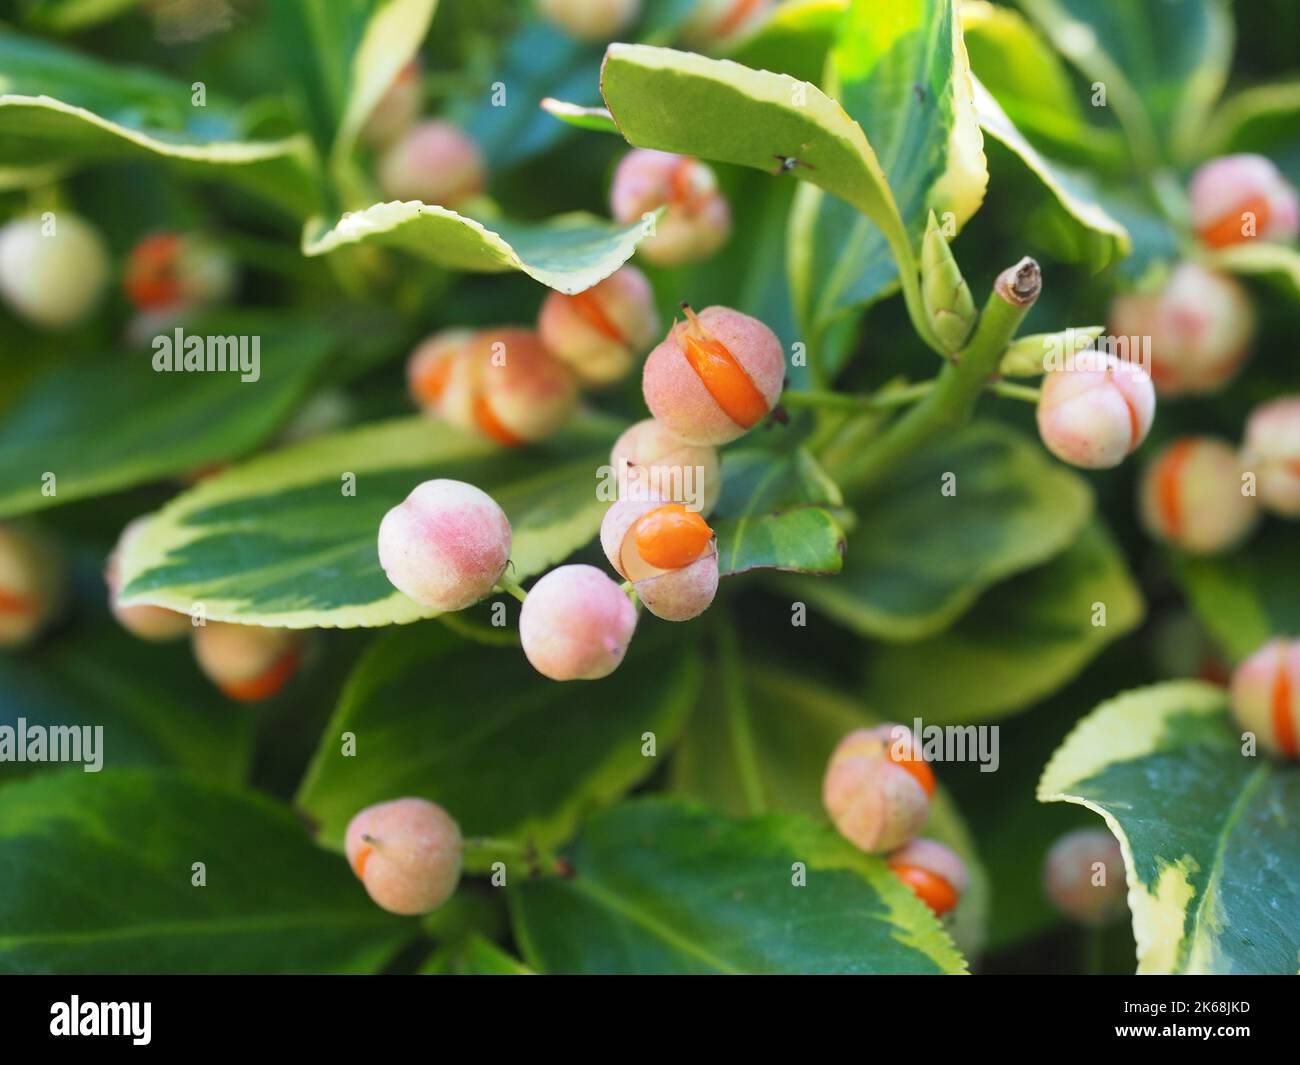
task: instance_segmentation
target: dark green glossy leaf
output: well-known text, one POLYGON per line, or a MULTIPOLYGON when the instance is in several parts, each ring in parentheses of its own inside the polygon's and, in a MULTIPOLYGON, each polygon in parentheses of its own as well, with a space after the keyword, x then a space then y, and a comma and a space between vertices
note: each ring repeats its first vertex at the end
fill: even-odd
MULTIPOLYGON (((736 817, 761 812, 799 813, 825 818, 820 789, 828 760, 837 743, 853 729, 876 726, 887 719, 903 720, 902 713, 887 705, 869 709, 863 701, 794 673, 787 667, 765 664, 752 654, 744 660, 743 706, 730 706, 713 670, 687 726, 672 764, 673 789, 736 817)), ((941 786, 921 835, 948 844, 963 858, 972 880, 954 913, 943 921, 961 950, 970 957, 978 953, 985 937, 990 887, 961 813, 941 786)), ((941 784, 945 775, 943 766, 935 766, 941 784)))
POLYGON ((74 771, 13 782, 0 788, 0 863, 6 886, 0 897, 0 970, 12 973, 373 973, 416 928, 383 912, 372 903, 343 860, 312 845, 305 828, 287 809, 253 793, 231 791, 183 775, 131 770, 92 775, 74 771), (196 862, 203 862, 206 886, 193 885, 196 862))
POLYGON ((980 721, 1017 711, 1052 693, 1072 678, 1108 644, 1130 633, 1142 619, 1143 600, 1115 543, 1103 525, 1094 521, 1070 547, 1042 566, 991 589, 947 631, 915 643, 873 646, 864 665, 865 693, 869 704, 908 721, 917 715, 932 723, 980 721))
MULTIPOLYGON (((103 728, 101 752, 104 769, 141 765, 183 768, 235 784, 245 778, 251 761, 255 718, 201 682, 188 640, 164 645, 144 642, 128 634, 108 614, 104 604, 107 594, 95 573, 92 587, 83 591, 100 599, 94 608, 79 602, 75 620, 24 651, 0 656, 0 725, 15 727, 21 717, 29 726, 99 726, 103 728)), ((34 764, 0 763, 0 779, 46 767, 34 764)))
POLYGON ((667 800, 646 800, 624 804, 591 820, 570 853, 573 878, 550 878, 509 887, 515 934, 528 964, 546 973, 958 973, 965 965, 932 914, 886 867, 882 859, 857 852, 828 826, 793 814, 739 823, 696 805, 667 800), (806 886, 795 886, 797 862, 806 868, 806 886))
MULTIPOLYGON (((256 337, 259 360, 257 380, 244 381, 242 371, 180 372, 153 369, 156 348, 108 355, 91 364, 63 364, 34 381, 0 431, 0 515, 19 514, 114 491, 175 474, 187 474, 248 451, 264 441, 288 419, 335 348, 335 339, 321 326, 262 312, 217 312, 184 325, 184 338, 244 339, 250 363, 256 337), (55 475, 54 492, 48 495, 46 473, 55 475)), ((238 347, 223 345, 230 361, 237 361, 238 347)))
POLYGON ((824 574, 838 572, 843 562, 844 534, 835 518, 820 505, 835 507, 843 503, 838 489, 803 448, 781 455, 756 447, 727 451, 723 463, 723 491, 711 523, 717 535, 720 573, 725 576, 762 568, 824 574))
POLYGON ((1243 546, 1226 555, 1199 557, 1180 555, 1173 558, 1173 570, 1199 620, 1226 651, 1232 662, 1240 662, 1273 637, 1300 634, 1300 568, 1296 564, 1296 539, 1294 531, 1283 523, 1273 523, 1243 546))
POLYGON ((450 811, 467 835, 530 840, 546 847, 567 840, 584 814, 621 796, 652 771, 673 744, 695 700, 701 668, 689 642, 668 644, 663 629, 644 619, 624 663, 602 681, 562 684, 543 679, 531 668, 519 648, 490 648, 464 643, 439 626, 419 625, 388 632, 373 646, 349 680, 298 795, 298 805, 320 823, 324 842, 340 847, 348 820, 364 806, 399 795, 418 795, 440 803, 450 811), (356 757, 341 754, 345 731, 356 735, 356 757), (645 732, 655 733, 655 756, 644 755, 645 732))
POLYGON ((861 634, 896 641, 916 640, 940 632, 964 613, 987 588, 1001 580, 1050 559, 1078 537, 1092 509, 1092 492, 1076 474, 1049 459, 1038 443, 996 423, 976 422, 905 461, 867 500, 851 500, 860 517, 850 536, 843 573, 831 580, 790 579, 787 588, 861 634))

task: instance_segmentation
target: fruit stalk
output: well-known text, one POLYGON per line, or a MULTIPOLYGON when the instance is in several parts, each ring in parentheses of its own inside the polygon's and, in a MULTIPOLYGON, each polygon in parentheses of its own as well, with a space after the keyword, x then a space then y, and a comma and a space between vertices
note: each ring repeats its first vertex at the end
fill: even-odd
POLYGON ((836 474, 841 486, 858 490, 878 482, 903 458, 943 431, 955 428, 967 422, 987 381, 995 371, 1014 334, 1041 292, 1041 270, 1034 260, 1027 257, 998 276, 968 345, 944 367, 926 397, 889 427, 850 464, 836 474))

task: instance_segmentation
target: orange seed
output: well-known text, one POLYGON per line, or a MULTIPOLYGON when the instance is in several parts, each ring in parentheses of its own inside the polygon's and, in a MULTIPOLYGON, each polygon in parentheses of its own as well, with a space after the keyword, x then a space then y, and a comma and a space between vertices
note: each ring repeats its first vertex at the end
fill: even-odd
POLYGON ((948 881, 930 870, 914 865, 900 863, 896 864, 891 863, 890 868, 937 916, 941 916, 954 908, 958 901, 957 893, 948 881))
POLYGON ((653 509, 636 522, 635 540, 638 553, 645 562, 657 568, 668 570, 680 569, 697 560, 702 554, 713 536, 713 531, 698 513, 687 510, 683 505, 674 503, 653 509))

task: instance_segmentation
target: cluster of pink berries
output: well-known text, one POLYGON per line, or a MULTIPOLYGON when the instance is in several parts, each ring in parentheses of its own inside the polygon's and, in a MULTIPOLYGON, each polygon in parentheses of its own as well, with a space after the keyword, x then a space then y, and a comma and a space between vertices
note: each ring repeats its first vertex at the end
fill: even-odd
POLYGON ((111 612, 121 626, 137 637, 151 642, 169 642, 191 636, 195 658, 202 672, 229 698, 245 702, 266 700, 280 691, 298 670, 305 647, 305 636, 301 631, 208 621, 198 624, 187 614, 151 605, 123 605, 118 601, 121 589, 120 561, 144 530, 149 519, 146 515, 128 524, 107 561, 105 575, 111 612))
MULTIPOLYGON (((716 543, 706 519, 720 491, 716 445, 739 437, 769 413, 783 389, 784 362, 779 340, 763 323, 729 308, 711 307, 676 324, 645 361, 642 390, 655 418, 630 427, 614 445, 610 463, 620 476, 621 498, 611 505, 601 525, 601 543, 610 564, 648 610, 664 620, 684 621, 702 614, 715 597, 719 575, 716 543)), ((420 485, 382 520, 378 536, 379 561, 395 588, 424 607, 441 612, 463 609, 489 594, 501 579, 509 560, 512 529, 498 504, 476 487, 455 481, 435 480, 420 485)), ((636 607, 625 590, 595 567, 569 564, 545 574, 527 593, 520 617, 520 639, 528 660, 542 674, 554 680, 595 679, 609 675, 621 662, 638 621, 636 607)), ((449 365, 440 395, 441 403, 467 371, 441 360, 465 358, 453 352, 437 356, 436 365, 449 365)), ((500 421, 509 408, 495 407, 491 417, 500 421)), ((417 367, 433 357, 417 353, 417 367)))
POLYGON ((64 562, 48 539, 29 527, 21 524, 0 524, 0 648, 20 648, 30 643, 58 617, 63 603, 66 575, 64 562))
POLYGON ((1249 417, 1241 450, 1214 436, 1183 436, 1165 447, 1146 469, 1139 488, 1139 508, 1144 525, 1153 536, 1195 555, 1215 554, 1237 546, 1254 530, 1263 509, 1285 518, 1300 518, 1300 394, 1270 400, 1256 408, 1249 417))
POLYGON ((887 724, 871 729, 857 729, 845 736, 832 753, 823 780, 823 804, 840 835, 867 853, 887 854, 888 867, 940 917, 954 908, 968 887, 968 873, 961 859, 951 849, 931 839, 916 838, 928 818, 936 781, 913 733, 901 725, 887 724))
MULTIPOLYGON (((1246 291, 1237 281, 1218 271, 1193 261, 1180 263, 1158 291, 1118 296, 1110 309, 1109 330, 1115 336, 1150 337, 1151 372, 1158 392, 1167 396, 1213 393, 1232 379, 1247 357, 1255 330, 1255 314, 1246 291)), ((1269 159, 1249 153, 1213 159, 1194 174, 1189 189, 1192 222, 1201 243, 1212 250, 1255 241, 1291 243, 1300 231, 1300 196, 1269 159)))
POLYGON ((1111 923, 1127 911, 1127 890, 1124 860, 1119 843, 1109 831, 1098 829, 1081 829, 1065 834, 1057 839, 1046 855, 1043 867, 1043 887, 1048 898, 1061 914, 1081 925, 1098 927, 1111 923))
POLYGON ((413 200, 453 208, 482 194, 486 183, 486 164, 480 148, 454 123, 437 119, 418 120, 424 97, 423 74, 418 57, 404 65, 368 117, 361 135, 379 154, 375 171, 380 190, 392 200, 413 200))
POLYGON ((452 329, 433 335, 419 345, 408 360, 407 375, 411 396, 426 413, 439 417, 460 428, 477 432, 508 447, 543 440, 566 422, 576 405, 579 385, 606 386, 625 376, 652 341, 660 325, 649 283, 636 267, 626 266, 588 290, 572 296, 552 291, 542 305, 536 331, 521 326, 480 330, 452 329))

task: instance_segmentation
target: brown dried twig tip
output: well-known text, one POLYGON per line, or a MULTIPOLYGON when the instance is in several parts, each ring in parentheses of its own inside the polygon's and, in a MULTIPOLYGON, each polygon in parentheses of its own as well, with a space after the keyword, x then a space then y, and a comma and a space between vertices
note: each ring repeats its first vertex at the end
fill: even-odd
POLYGON ((1019 262, 1006 270, 997 278, 994 288, 998 295, 1009 304, 1019 307, 1027 306, 1033 303, 1041 292, 1042 282, 1041 270, 1036 261, 1029 257, 1025 257, 1019 262))

